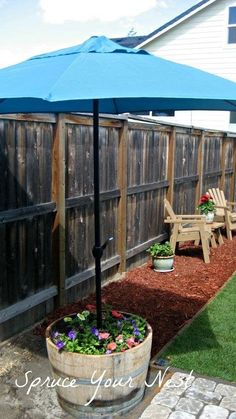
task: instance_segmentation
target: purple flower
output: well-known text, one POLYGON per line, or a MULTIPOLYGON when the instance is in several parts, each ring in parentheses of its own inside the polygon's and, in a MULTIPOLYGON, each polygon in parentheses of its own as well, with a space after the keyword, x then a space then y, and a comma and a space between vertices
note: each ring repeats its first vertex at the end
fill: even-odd
POLYGON ((99 335, 99 331, 96 327, 92 327, 91 329, 91 333, 95 336, 98 337, 99 335))
POLYGON ((122 324, 122 322, 123 321, 119 320, 117 322, 117 327, 120 328, 121 328, 122 324))
POLYGON ((59 336, 59 332, 58 331, 55 331, 54 333, 53 331, 52 338, 55 339, 59 336))
POLYGON ((140 332, 139 332, 138 328, 134 328, 134 334, 135 336, 139 336, 140 332))
POLYGON ((62 349, 65 345, 66 344, 62 341, 58 341, 56 344, 56 345, 58 349, 62 349))
POLYGON ((108 350, 107 349, 106 354, 111 354, 112 352, 112 350, 108 350))
POLYGON ((76 338, 76 334, 78 334, 74 331, 72 330, 68 333, 68 337, 72 340, 74 340, 76 338))

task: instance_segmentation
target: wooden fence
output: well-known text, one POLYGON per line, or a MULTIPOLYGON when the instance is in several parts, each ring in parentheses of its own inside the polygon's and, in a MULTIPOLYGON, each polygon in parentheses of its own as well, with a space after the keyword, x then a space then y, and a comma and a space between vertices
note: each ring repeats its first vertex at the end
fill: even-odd
MULTIPOLYGON (((94 290, 94 262, 91 250, 94 242, 93 225, 93 162, 92 121, 90 117, 75 115, 27 115, 1 116, 0 121, 0 322, 1 340, 11 335, 41 319, 57 305, 83 298, 94 290)), ((154 242, 167 239, 167 233, 163 222, 164 216, 163 200, 166 195, 178 213, 195 213, 200 194, 210 187, 219 186, 224 189, 227 197, 231 200, 236 199, 235 169, 236 165, 236 138, 224 132, 211 132, 192 128, 180 127, 140 121, 129 121, 125 118, 103 117, 100 121, 100 147, 101 209, 102 239, 113 236, 114 238, 105 251, 102 263, 104 281, 146 261, 146 249, 154 242)))

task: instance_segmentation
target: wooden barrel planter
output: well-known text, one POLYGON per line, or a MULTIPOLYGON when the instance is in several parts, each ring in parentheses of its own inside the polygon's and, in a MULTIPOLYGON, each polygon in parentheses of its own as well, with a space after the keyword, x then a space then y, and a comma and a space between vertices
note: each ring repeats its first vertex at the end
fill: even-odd
POLYGON ((152 339, 152 328, 148 325, 147 335, 144 341, 137 346, 122 352, 98 355, 89 355, 63 351, 59 351, 50 336, 55 326, 61 319, 59 319, 48 327, 46 333, 46 340, 48 355, 51 366, 54 379, 58 381, 65 386, 57 385, 55 386, 59 403, 63 409, 75 417, 80 418, 110 418, 116 415, 123 414, 132 409, 140 402, 143 397, 145 389, 145 382, 148 370, 150 358, 152 339))

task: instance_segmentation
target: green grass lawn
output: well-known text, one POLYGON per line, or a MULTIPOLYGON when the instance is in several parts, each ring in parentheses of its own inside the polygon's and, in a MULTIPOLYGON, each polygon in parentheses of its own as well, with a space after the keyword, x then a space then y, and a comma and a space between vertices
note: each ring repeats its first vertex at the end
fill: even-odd
POLYGON ((181 333, 160 356, 165 359, 169 358, 169 364, 174 367, 190 371, 197 373, 232 381, 236 381, 236 276, 235 274, 225 287, 216 297, 193 322, 190 326, 181 333))

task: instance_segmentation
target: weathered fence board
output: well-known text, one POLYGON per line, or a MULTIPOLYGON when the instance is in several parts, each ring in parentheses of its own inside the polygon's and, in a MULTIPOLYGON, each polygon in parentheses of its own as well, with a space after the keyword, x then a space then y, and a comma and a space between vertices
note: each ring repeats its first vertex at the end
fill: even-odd
POLYGON ((199 170, 198 160, 200 141, 201 136, 194 134, 190 129, 185 132, 181 131, 176 133, 175 162, 174 181, 174 193, 173 206, 176 212, 180 214, 186 213, 188 214, 195 213, 196 209, 196 196, 199 178, 198 168, 199 170))
POLYGON ((209 188, 220 187, 220 181, 222 173, 221 167, 222 159, 222 138, 218 135, 213 135, 211 136, 205 136, 204 143, 204 152, 203 175, 203 191, 207 191, 209 188))
MULTIPOLYGON (((53 309, 53 300, 62 303, 84 297, 95 290, 93 248, 94 240, 93 213, 93 160, 92 117, 77 115, 21 115, 0 116, 0 306, 1 340, 9 336, 9 326, 15 332, 35 321, 53 309)), ((124 118, 107 117, 100 120, 101 229, 102 241, 114 236, 105 251, 102 262, 103 282, 113 276, 147 260, 146 249, 155 241, 165 240, 168 236, 164 222, 164 197, 168 197, 176 212, 185 213, 195 212, 199 196, 210 187, 221 186, 225 191, 227 197, 232 200, 236 198, 236 139, 223 133, 150 123, 128 121, 124 118)))

